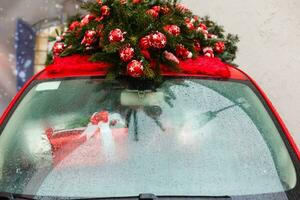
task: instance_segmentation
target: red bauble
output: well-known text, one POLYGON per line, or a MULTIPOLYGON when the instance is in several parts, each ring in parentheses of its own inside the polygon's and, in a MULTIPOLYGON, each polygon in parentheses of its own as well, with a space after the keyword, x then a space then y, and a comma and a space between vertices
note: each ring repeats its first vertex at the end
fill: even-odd
POLYGON ((219 37, 217 35, 211 34, 206 35, 209 37, 207 38, 216 39, 219 37))
POLYGON ((110 14, 110 8, 108 6, 104 5, 100 8, 101 15, 104 17, 107 16, 111 15, 110 14))
POLYGON ((150 36, 148 35, 149 36, 142 37, 140 40, 139 45, 141 49, 148 49, 150 46, 150 36))
POLYGON ((195 28, 194 21, 195 23, 194 19, 190 19, 188 17, 185 21, 185 23, 188 29, 190 30, 194 30, 195 28))
POLYGON ((148 9, 146 13, 149 14, 147 15, 154 17, 152 18, 157 18, 159 15, 159 13, 153 9, 149 9, 149 11, 148 9))
POLYGON ((182 59, 192 58, 193 55, 192 52, 191 52, 186 48, 182 45, 180 44, 181 45, 177 45, 176 48, 176 55, 179 57, 184 58, 182 59))
POLYGON ((212 48, 211 47, 207 47, 203 49, 204 56, 213 58, 214 57, 214 53, 212 48))
POLYGON ((159 13, 161 11, 161 7, 159 6, 153 6, 152 9, 159 13))
POLYGON ((133 5, 134 4, 137 4, 142 3, 142 0, 132 0, 133 5))
POLYGON ((167 51, 164 51, 163 56, 169 61, 179 64, 180 62, 178 58, 172 53, 167 51))
POLYGON ((183 13, 191 12, 184 4, 178 3, 179 4, 175 4, 177 5, 175 6, 177 10, 183 13))
POLYGON ((129 63, 128 63, 127 67, 127 71, 128 75, 132 77, 137 78, 141 77, 144 73, 143 72, 144 68, 142 63, 141 61, 133 60, 129 63))
POLYGON ((75 21, 71 23, 68 30, 71 31, 75 30, 81 27, 81 23, 79 21, 75 21))
POLYGON ((224 42, 219 42, 215 43, 215 45, 214 50, 218 53, 223 53, 225 49, 225 45, 224 42))
POLYGON ((193 19, 196 21, 194 22, 199 22, 199 17, 195 15, 194 14, 193 19))
POLYGON ((123 42, 125 40, 124 36, 125 32, 124 34, 120 29, 116 29, 112 30, 109 34, 109 41, 112 42, 123 42))
POLYGON ((97 0, 98 5, 101 6, 102 6, 103 2, 102 0, 97 0))
POLYGON ((196 21, 194 17, 190 18, 187 18, 189 21, 190 22, 194 24, 196 21))
POLYGON ((180 28, 176 25, 166 25, 165 27, 164 25, 164 30, 168 33, 172 35, 176 36, 180 35, 180 28))
POLYGON ((201 32, 207 37, 209 35, 206 25, 202 23, 201 22, 196 30, 197 32, 201 32))
POLYGON ((66 46, 63 42, 56 42, 53 47, 52 51, 55 56, 58 56, 65 50, 66 46))
POLYGON ((80 26, 84 26, 88 24, 89 24, 90 21, 96 18, 95 16, 91 14, 89 14, 85 15, 82 19, 80 23, 82 25, 80 26))
POLYGON ((164 34, 160 32, 157 32, 150 35, 150 46, 154 48, 161 49, 165 47, 167 43, 167 39, 165 35, 164 34))
POLYGON ((129 46, 127 46, 123 48, 121 48, 120 52, 119 50, 119 55, 122 61, 127 62, 128 62, 134 57, 135 53, 134 54, 134 49, 128 45, 129 46))
POLYGON ((209 34, 207 30, 202 30, 203 35, 204 33, 205 39, 207 39, 209 34))
POLYGON ((203 30, 207 30, 207 26, 205 24, 201 23, 200 22, 199 27, 203 30))
POLYGON ((194 47, 195 51, 200 52, 201 50, 201 45, 199 41, 195 40, 194 43, 194 47))
POLYGON ((81 44, 86 46, 90 46, 98 39, 96 38, 97 32, 93 30, 88 30, 87 32, 86 30, 83 40, 82 39, 81 44))

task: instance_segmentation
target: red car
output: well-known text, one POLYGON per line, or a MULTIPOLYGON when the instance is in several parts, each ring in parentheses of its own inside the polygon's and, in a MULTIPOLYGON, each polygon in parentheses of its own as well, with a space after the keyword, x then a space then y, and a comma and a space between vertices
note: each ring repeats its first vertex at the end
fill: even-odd
POLYGON ((293 200, 300 199, 300 154, 297 147, 283 122, 266 96, 253 80, 241 70, 223 63, 217 59, 200 57, 195 60, 187 60, 183 64, 181 73, 162 72, 164 81, 154 87, 147 84, 137 85, 127 78, 111 81, 104 78, 108 67, 102 63, 89 63, 87 57, 75 56, 59 58, 50 66, 33 77, 15 97, 0 119, 0 197, 8 199, 23 199, 98 198, 111 199, 115 198, 128 199, 245 199, 268 199, 293 200))

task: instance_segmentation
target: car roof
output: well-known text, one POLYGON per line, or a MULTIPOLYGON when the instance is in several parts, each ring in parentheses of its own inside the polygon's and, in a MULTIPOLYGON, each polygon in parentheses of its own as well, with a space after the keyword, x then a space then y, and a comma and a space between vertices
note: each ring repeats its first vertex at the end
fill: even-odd
MULTIPOLYGON (((42 80, 48 79, 63 78, 71 77, 90 76, 105 76, 109 70, 111 63, 99 62, 92 62, 89 60, 90 56, 72 55, 73 56, 62 57, 58 57, 54 59, 53 63, 48 66, 35 77, 35 79, 42 80)), ((223 62, 218 58, 200 57, 194 59, 189 59, 181 62, 179 66, 181 71, 177 72, 171 71, 165 66, 161 66, 161 74, 164 76, 176 76, 189 77, 198 76, 227 79, 248 80, 248 78, 246 74, 232 65, 227 64, 223 62)))

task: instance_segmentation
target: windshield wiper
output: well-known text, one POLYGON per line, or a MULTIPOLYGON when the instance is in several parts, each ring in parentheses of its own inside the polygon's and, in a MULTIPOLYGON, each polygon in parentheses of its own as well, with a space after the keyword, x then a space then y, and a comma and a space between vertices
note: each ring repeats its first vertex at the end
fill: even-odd
POLYGON ((43 199, 50 200, 52 199, 57 200, 59 199, 64 200, 170 200, 183 200, 181 199, 188 200, 198 200, 196 199, 203 200, 217 200, 215 199, 224 200, 231 199, 231 197, 227 196, 157 196, 153 194, 149 193, 143 193, 138 196, 126 197, 112 197, 82 198, 78 198, 58 197, 39 197, 31 195, 27 195, 8 193, 0 192, 0 199, 7 200, 36 200, 34 199, 43 200, 43 199))
POLYGON ((139 195, 139 200, 156 200, 157 198, 157 196, 151 193, 144 193, 139 195))
POLYGON ((77 199, 80 200, 164 200, 183 200, 181 199, 188 200, 198 200, 196 199, 203 200, 227 200, 232 198, 229 196, 171 196, 165 195, 167 196, 157 196, 153 194, 149 193, 143 193, 138 196, 134 197, 119 197, 101 198, 87 198, 77 199))
POLYGON ((6 200, 32 200, 34 199, 33 196, 25 195, 17 194, 2 192, 0 192, 0 199, 3 200, 1 199, 6 200))
POLYGON ((158 199, 163 200, 165 199, 170 200, 168 199, 173 200, 198 200, 196 199, 203 200, 227 200, 232 198, 229 196, 159 196, 158 199))

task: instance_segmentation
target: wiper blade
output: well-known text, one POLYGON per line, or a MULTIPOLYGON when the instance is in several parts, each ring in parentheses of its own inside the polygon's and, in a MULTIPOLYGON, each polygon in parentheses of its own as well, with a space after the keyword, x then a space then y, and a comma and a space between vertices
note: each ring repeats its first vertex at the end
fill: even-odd
POLYGON ((143 193, 138 196, 132 197, 115 197, 91 198, 87 198, 77 199, 80 200, 165 200, 184 200, 198 200, 196 199, 203 200, 227 200, 232 198, 229 196, 181 196, 179 195, 175 196, 169 195, 161 196, 157 196, 153 194, 149 193, 143 193))
POLYGON ((157 196, 151 193, 144 193, 139 195, 139 200, 154 200, 158 199, 157 196))
POLYGON ((229 196, 158 196, 158 199, 165 199, 180 200, 184 199, 185 200, 198 200, 196 199, 203 200, 217 200, 215 199, 222 200, 227 200, 232 198, 229 196))
POLYGON ((6 200, 33 200, 34 198, 33 196, 25 195, 17 194, 2 192, 0 192, 0 199, 3 200, 1 199, 6 200))

